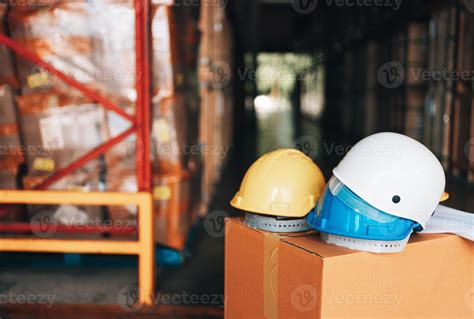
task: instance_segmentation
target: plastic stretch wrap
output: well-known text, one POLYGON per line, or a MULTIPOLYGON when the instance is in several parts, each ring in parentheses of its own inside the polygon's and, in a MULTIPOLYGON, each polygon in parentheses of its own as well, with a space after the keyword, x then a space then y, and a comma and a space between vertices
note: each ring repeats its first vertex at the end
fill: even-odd
MULTIPOLYGON (((34 96, 22 96, 17 98, 21 116, 21 129, 24 140, 29 173, 42 175, 48 174, 68 164, 100 144, 104 141, 104 112, 97 104, 60 104, 67 101, 62 96, 52 95, 34 96), (37 102, 30 104, 32 100, 37 102), (32 104, 33 108, 29 108, 32 104)), ((85 171, 92 171, 97 170, 97 161, 92 161, 81 169, 85 171)))
MULTIPOLYGON (((53 66, 83 84, 97 91, 125 108, 129 107, 136 100, 135 84, 134 19, 134 7, 130 4, 95 3, 75 2, 51 5, 41 10, 13 10, 9 18, 12 37, 28 49, 53 66)), ((73 94, 80 94, 29 61, 20 58, 18 65, 20 79, 22 87, 25 93, 32 93, 44 91, 57 90, 73 94)))
POLYGON ((188 120, 187 115, 187 101, 183 95, 177 95, 173 97, 161 100, 160 103, 155 103, 153 107, 153 115, 152 136, 154 155, 154 166, 156 171, 162 174, 180 173, 188 161, 190 153, 199 151, 192 147, 188 138, 187 124, 188 120))
MULTIPOLYGON (((94 66, 92 62, 92 43, 90 36, 87 3, 66 3, 42 10, 23 11, 13 10, 9 16, 10 27, 13 39, 45 61, 83 84, 93 85, 94 66)), ((63 90, 69 90, 68 86, 50 75, 38 66, 24 59, 18 59, 18 70, 21 83, 24 93, 32 93, 54 89, 63 90)))

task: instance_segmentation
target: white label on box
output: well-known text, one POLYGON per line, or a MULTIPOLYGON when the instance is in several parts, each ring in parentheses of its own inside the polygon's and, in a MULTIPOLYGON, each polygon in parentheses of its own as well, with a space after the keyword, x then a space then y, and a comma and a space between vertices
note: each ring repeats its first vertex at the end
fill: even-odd
POLYGON ((40 119, 39 124, 43 147, 46 149, 54 150, 63 149, 65 145, 63 136, 62 131, 61 123, 58 118, 53 116, 54 117, 49 117, 40 119))

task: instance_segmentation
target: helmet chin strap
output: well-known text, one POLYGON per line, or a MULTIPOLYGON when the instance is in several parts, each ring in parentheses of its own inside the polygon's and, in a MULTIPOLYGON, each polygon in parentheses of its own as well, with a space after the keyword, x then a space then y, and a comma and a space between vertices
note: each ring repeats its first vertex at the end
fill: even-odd
POLYGON ((410 237, 410 235, 405 238, 405 239, 397 241, 370 240, 366 239, 348 237, 337 235, 320 232, 320 237, 324 242, 347 248, 370 252, 381 253, 394 253, 403 251, 407 244, 410 237))
POLYGON ((250 227, 255 228, 266 231, 273 232, 289 233, 292 232, 302 232, 306 231, 310 229, 305 216, 301 218, 291 218, 272 216, 267 216, 258 214, 248 213, 248 211, 245 215, 245 224, 250 227))

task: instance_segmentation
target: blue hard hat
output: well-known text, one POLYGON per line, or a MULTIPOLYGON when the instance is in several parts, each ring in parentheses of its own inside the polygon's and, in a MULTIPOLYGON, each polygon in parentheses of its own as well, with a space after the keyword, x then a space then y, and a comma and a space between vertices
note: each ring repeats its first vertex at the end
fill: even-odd
POLYGON ((321 199, 307 217, 307 221, 310 227, 324 233, 348 237, 372 240, 396 241, 405 239, 411 234, 413 230, 421 226, 414 221, 388 214, 372 206, 358 196, 334 176, 333 176, 327 184, 323 195, 321 199))

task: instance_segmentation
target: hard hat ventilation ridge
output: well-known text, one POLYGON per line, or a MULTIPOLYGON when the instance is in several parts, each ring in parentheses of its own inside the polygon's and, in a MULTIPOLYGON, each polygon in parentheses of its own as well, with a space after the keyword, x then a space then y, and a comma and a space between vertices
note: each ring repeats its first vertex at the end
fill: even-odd
POLYGON ((287 233, 294 232, 303 232, 309 230, 309 227, 305 217, 301 218, 285 218, 273 216, 248 213, 248 211, 245 215, 245 224, 250 227, 266 231, 275 232, 287 233))

